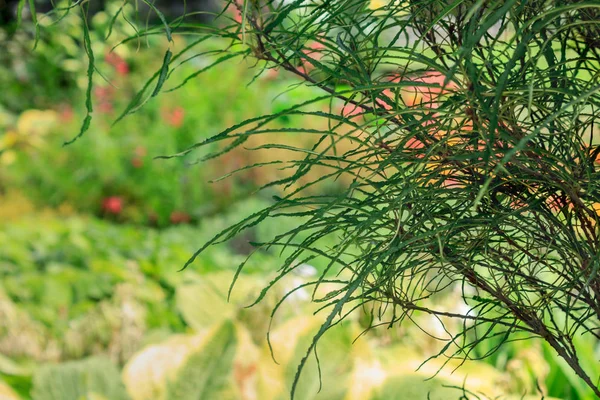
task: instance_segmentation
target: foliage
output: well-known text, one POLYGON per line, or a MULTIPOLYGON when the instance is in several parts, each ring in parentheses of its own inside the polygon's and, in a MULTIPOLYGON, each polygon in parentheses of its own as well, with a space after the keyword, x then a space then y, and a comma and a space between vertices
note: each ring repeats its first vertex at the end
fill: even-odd
MULTIPOLYGON (((447 317, 461 319, 459 326, 448 326, 439 337, 447 343, 438 353, 449 360, 486 357, 506 342, 532 336, 543 339, 596 395, 600 395, 596 376, 580 362, 582 349, 574 342, 582 334, 597 347, 600 307, 598 295, 598 205, 600 201, 596 170, 600 56, 594 34, 599 29, 595 2, 564 1, 506 2, 443 1, 367 2, 363 0, 274 2, 268 1, 226 1, 231 14, 223 13, 219 30, 185 27, 199 36, 213 34, 242 44, 223 47, 222 58, 254 56, 263 68, 281 68, 322 89, 324 94, 277 113, 247 119, 178 154, 183 157, 215 142, 225 142, 231 149, 244 145, 249 138, 269 131, 268 123, 282 114, 327 119, 328 128, 313 128, 299 124, 285 131, 315 138, 308 147, 267 143, 261 149, 285 149, 298 156, 294 160, 278 160, 290 170, 290 174, 265 186, 288 188, 275 204, 227 229, 202 248, 228 239, 268 218, 308 217, 301 225, 256 246, 293 248, 272 282, 296 269, 299 260, 330 259, 330 265, 312 285, 335 281, 339 288, 314 301, 323 302, 329 313, 301 361, 295 379, 297 384, 307 358, 326 331, 359 306, 373 309, 373 323, 410 323, 412 313, 419 311, 431 314, 445 326, 447 317), (432 299, 454 286, 461 288, 466 312, 457 313, 434 307, 432 299), (341 194, 314 194, 306 190, 318 183, 338 181, 345 176, 349 183, 341 194), (338 113, 333 107, 324 112, 313 107, 339 99, 352 109, 338 113), (329 173, 302 181, 308 172, 317 165, 329 168, 329 173), (335 233, 340 239, 333 248, 324 248, 318 240, 335 233), (380 322, 378 309, 388 307, 394 310, 388 319, 380 322), (480 355, 477 349, 487 339, 496 344, 480 355), (310 233, 298 240, 298 232, 310 233)), ((168 71, 179 54, 168 51, 160 71, 168 71)), ((154 97, 164 83, 164 74, 156 72, 154 97)), ((176 24, 163 23, 168 41, 176 24)), ((163 28, 148 27, 150 33, 163 28)))
MULTIPOLYGON (((280 400, 288 397, 297 366, 319 326, 319 318, 312 315, 317 309, 309 303, 310 293, 306 288, 297 289, 279 308, 270 331, 271 350, 264 341, 271 311, 281 296, 307 282, 307 273, 283 279, 263 304, 246 309, 256 291, 264 285, 264 272, 278 263, 276 256, 264 254, 259 265, 250 266, 239 278, 240 286, 232 295, 231 304, 225 301, 235 267, 247 257, 235 255, 226 247, 214 248, 199 258, 198 264, 181 272, 175 272, 195 245, 196 238, 210 237, 213 233, 183 225, 159 231, 109 223, 91 218, 38 213, 20 218, 0 227, 3 252, 0 300, 0 376, 24 398, 49 398, 48 385, 65 382, 69 387, 55 396, 67 399, 82 391, 94 390, 90 398, 118 398, 109 394, 120 386, 121 378, 131 399, 175 399, 200 389, 199 382, 220 371, 224 384, 218 398, 280 400), (71 381, 81 381, 82 375, 100 383, 91 386, 71 385, 71 381), (106 372, 111 374, 111 386, 102 386, 106 372), (116 366, 123 366, 121 376, 114 377, 116 366), (211 362, 211 368, 198 368, 211 362)), ((326 336, 316 352, 323 362, 320 373, 324 386, 319 393, 319 371, 313 356, 298 388, 303 398, 352 400, 376 398, 398 379, 413 379, 422 399, 426 399, 428 384, 424 380, 436 374, 442 363, 428 364, 428 369, 417 372, 423 354, 431 350, 431 344, 419 339, 417 332, 406 332, 400 336, 367 335, 353 342, 362 330, 359 319, 353 317, 326 336)), ((472 362, 457 373, 443 373, 438 381, 444 384, 467 387, 490 396, 521 392, 523 388, 512 384, 512 375, 479 362, 472 362)), ((207 221, 208 226, 220 229, 244 214, 240 212, 207 221)), ((548 383, 567 382, 557 367, 548 383)), ((527 379, 531 389, 537 377, 527 379)))
MULTIPOLYGON (((101 351, 109 352, 115 361, 124 362, 139 347, 146 332, 158 329, 177 332, 184 328, 184 323, 176 308, 176 293, 199 280, 199 273, 207 275, 230 269, 230 273, 220 277, 225 287, 233 275, 232 268, 244 260, 245 256, 233 254, 225 248, 216 250, 204 258, 203 265, 182 273, 176 272, 196 245, 199 230, 183 226, 161 231, 145 230, 138 227, 121 227, 93 219, 71 218, 38 215, 19 219, 0 229, 0 243, 6 250, 0 258, 0 313, 4 322, 0 325, 0 348, 3 354, 10 357, 31 359, 39 361, 79 358, 101 351)), ((254 268, 257 273, 275 261, 273 257, 266 254, 254 268)), ((222 218, 207 221, 209 226, 226 225, 222 218)), ((206 239, 212 234, 209 230, 204 234, 206 239)))
POLYGON ((0 381, 0 395, 2 399, 9 400, 19 400, 19 398, 17 394, 12 390, 10 386, 9 386, 5 383, 0 381))
MULTIPOLYGON (((598 266, 600 192, 597 183, 597 129, 600 65, 597 3, 568 0, 516 2, 416 0, 406 1, 315 1, 229 0, 213 27, 185 24, 183 19, 168 22, 158 9, 152 9, 162 23, 143 27, 130 38, 165 36, 166 44, 157 46, 164 57, 149 80, 116 118, 116 122, 148 105, 174 81, 174 89, 190 82, 170 75, 182 60, 209 55, 209 65, 198 66, 190 78, 234 58, 254 58, 261 73, 268 69, 284 69, 323 93, 281 110, 249 118, 174 153, 172 158, 210 160, 246 146, 249 150, 290 152, 290 156, 258 161, 249 167, 256 169, 276 165, 284 172, 263 186, 277 201, 224 230, 206 243, 185 265, 190 266, 210 245, 225 242, 269 219, 303 221, 271 239, 250 241, 258 249, 285 248, 287 252, 272 280, 257 297, 258 302, 284 277, 317 258, 326 265, 305 287, 315 287, 312 299, 327 311, 324 323, 313 335, 294 375, 290 395, 300 393, 301 373, 324 334, 361 307, 370 316, 367 326, 421 323, 415 316, 427 315, 439 322, 440 332, 426 332, 444 342, 437 354, 449 364, 494 356, 510 342, 531 337, 542 339, 582 383, 579 392, 589 390, 600 396, 595 368, 581 357, 587 346, 597 351, 600 310, 598 266), (309 140, 281 143, 268 140, 256 146, 248 146, 255 137, 276 132, 309 140), (464 305, 459 311, 447 309, 439 299, 457 289, 464 305), (201 45, 207 37, 220 37, 220 47, 207 52, 201 45), (184 50, 175 48, 178 31, 191 38, 184 50), (286 127, 272 125, 285 116, 286 127), (343 190, 325 190, 341 183, 343 190), (327 283, 328 293, 318 292, 327 283)), ((83 43, 89 59, 86 76, 86 115, 75 146, 81 144, 92 114, 92 90, 98 79, 89 29, 83 24, 83 43)), ((70 3, 69 11, 86 11, 85 6, 70 3)), ((108 26, 119 20, 117 12, 108 26)))
MULTIPOLYGON (((197 330, 207 329, 217 322, 235 318, 242 309, 253 300, 251 294, 261 289, 261 279, 244 279, 243 288, 228 301, 227 296, 227 290, 234 274, 223 272, 204 276, 200 280, 179 285, 176 292, 176 304, 187 324, 197 330), (205 307, 204 304, 210 304, 210 307, 205 307)), ((260 325, 262 321, 254 321, 260 325)))
POLYGON ((172 337, 166 342, 151 346, 137 354, 125 367, 123 376, 131 396, 134 400, 157 399, 187 399, 220 398, 235 388, 232 374, 234 357, 239 346, 236 342, 236 333, 240 328, 233 325, 230 321, 216 324, 216 329, 193 336, 172 337))
POLYGON ((178 377, 167 385, 167 398, 189 400, 208 398, 236 398, 223 393, 227 385, 230 371, 232 370, 236 344, 236 331, 232 323, 226 323, 213 334, 211 340, 206 343, 204 351, 191 355, 179 372, 178 377))
POLYGON ((39 369, 34 376, 34 389, 32 396, 34 400, 79 400, 83 399, 106 400, 127 400, 128 396, 122 383, 116 366, 107 358, 98 357, 79 361, 74 361, 57 365, 48 365, 39 369))
POLYGON ((35 35, 35 26, 27 24, 11 36, 6 30, 0 28, 0 45, 3 50, 0 56, 0 86, 3 92, 2 105, 12 112, 28 109, 34 104, 44 108, 66 102, 73 98, 81 98, 77 83, 77 72, 81 69, 82 63, 76 39, 82 31, 77 16, 71 16, 66 20, 60 35, 44 31, 44 35, 41 39, 35 56, 31 56, 32 40, 35 35))
MULTIPOLYGON (((109 27, 111 14, 120 10, 115 3, 110 3, 107 11, 95 14, 89 21, 90 42, 95 54, 95 67, 104 79, 97 81, 91 94, 95 107, 94 122, 85 141, 63 149, 62 144, 71 139, 85 115, 82 96, 86 83, 87 57, 80 49, 83 30, 79 16, 71 13, 57 23, 57 16, 47 16, 36 49, 32 50, 35 41, 34 26, 25 22, 15 35, 4 38, 9 53, 0 55, 0 77, 3 94, 0 103, 0 189, 5 190, 21 190, 39 206, 67 207, 121 222, 132 222, 161 226, 198 221, 220 211, 267 181, 274 171, 264 174, 240 174, 238 178, 210 184, 209 179, 255 161, 245 150, 233 153, 226 159, 200 166, 195 159, 157 162, 154 157, 178 152, 235 122, 259 113, 278 111, 301 99, 310 98, 312 90, 305 88, 291 92, 270 103, 260 101, 265 93, 278 94, 287 88, 287 81, 264 75, 251 88, 246 85, 253 76, 237 65, 228 64, 199 76, 172 95, 150 103, 133 116, 111 127, 115 119, 147 78, 148 69, 160 68, 163 56, 154 52, 154 46, 163 47, 160 41, 150 37, 145 47, 137 40, 122 41, 135 32, 129 22, 120 18, 109 27), (55 86, 62 76, 69 78, 60 88, 55 86)), ((217 42, 202 42, 204 57, 192 57, 193 53, 183 53, 191 58, 172 70, 170 75, 173 79, 183 80, 210 62, 210 54, 222 45, 217 42)), ((121 13, 133 19, 133 10, 127 5, 121 13)), ((183 50, 185 36, 177 36, 179 50, 183 50)), ((277 122, 281 127, 290 122, 282 119, 277 122)))

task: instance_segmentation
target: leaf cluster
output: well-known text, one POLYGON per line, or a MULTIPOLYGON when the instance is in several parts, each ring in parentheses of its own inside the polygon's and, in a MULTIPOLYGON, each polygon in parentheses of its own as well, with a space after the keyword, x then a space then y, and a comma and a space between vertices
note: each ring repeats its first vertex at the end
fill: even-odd
POLYGON ((269 123, 284 115, 325 120, 324 129, 298 125, 284 133, 315 138, 307 148, 268 144, 259 149, 279 148, 297 156, 278 165, 290 174, 263 187, 279 189, 275 203, 223 231, 198 251, 231 238, 265 220, 293 218, 304 221, 269 241, 253 243, 258 248, 284 248, 286 257, 271 284, 257 297, 259 302, 271 286, 302 264, 317 258, 329 260, 321 276, 306 286, 317 288, 325 282, 338 286, 326 296, 315 299, 328 313, 298 369, 297 381, 307 358, 325 332, 357 308, 370 309, 374 325, 383 321, 390 326, 410 321, 415 313, 428 313, 444 324, 450 319, 461 320, 460 329, 447 328, 442 356, 464 359, 487 356, 508 340, 529 336, 544 339, 599 397, 598 381, 581 367, 574 339, 582 335, 594 341, 600 338, 599 224, 600 192, 597 167, 600 76, 599 5, 594 1, 411 0, 407 1, 321 0, 304 1, 229 0, 211 27, 188 26, 181 20, 149 28, 139 35, 165 34, 170 42, 177 28, 196 38, 181 54, 167 51, 163 65, 122 115, 128 114, 161 91, 172 67, 199 42, 215 35, 230 42, 208 67, 238 56, 257 60, 257 70, 278 69, 298 76, 304 84, 322 89, 322 95, 273 114, 248 119, 176 155, 186 156, 214 143, 222 143, 222 150, 202 157, 207 160, 244 145, 252 136, 271 132, 269 123), (455 287, 461 290, 467 310, 459 311, 433 307, 432 298, 455 287), (344 191, 333 194, 311 190, 338 181, 348 182, 344 191), (479 344, 492 339, 498 344, 485 354, 475 352, 479 344), (329 171, 315 178, 306 179, 316 166, 329 171), (324 248, 320 243, 329 237, 337 237, 336 245, 324 248))

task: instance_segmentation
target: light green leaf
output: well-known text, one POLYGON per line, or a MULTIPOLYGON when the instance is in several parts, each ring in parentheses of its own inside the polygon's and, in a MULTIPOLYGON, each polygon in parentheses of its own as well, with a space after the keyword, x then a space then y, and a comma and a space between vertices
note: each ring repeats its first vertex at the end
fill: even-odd
POLYGON ((117 368, 108 358, 100 356, 78 361, 73 361, 55 365, 51 364, 41 367, 34 375, 32 396, 33 400, 66 400, 97 399, 103 398, 113 400, 129 400, 117 368))
POLYGON ((176 379, 167 385, 167 400, 189 400, 218 399, 235 399, 232 395, 232 380, 233 363, 237 346, 236 329, 232 322, 225 322, 219 329, 214 332, 204 346, 198 351, 190 356, 185 364, 177 375, 176 379))

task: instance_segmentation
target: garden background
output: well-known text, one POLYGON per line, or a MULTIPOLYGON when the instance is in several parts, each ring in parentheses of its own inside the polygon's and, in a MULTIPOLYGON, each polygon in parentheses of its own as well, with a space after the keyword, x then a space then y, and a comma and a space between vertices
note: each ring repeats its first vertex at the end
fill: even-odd
MULTIPOLYGON (((276 148, 250 152, 239 148, 221 158, 201 164, 193 158, 155 159, 184 149, 236 123, 256 115, 277 112, 316 94, 284 71, 262 70, 248 60, 229 60, 210 70, 211 50, 224 44, 205 41, 206 54, 194 57, 171 71, 174 83, 189 80, 183 88, 149 100, 137 112, 112 125, 153 72, 160 68, 166 44, 152 36, 121 42, 135 34, 135 18, 112 25, 109 17, 122 3, 108 1, 109 12, 99 11, 89 18, 90 37, 99 73, 106 79, 97 82, 92 94, 95 105, 93 125, 82 139, 63 147, 78 131, 84 116, 88 60, 82 48, 82 18, 70 13, 60 25, 53 26, 51 17, 39 17, 42 28, 35 50, 36 26, 28 17, 17 31, 9 20, 0 31, 0 365, 0 399, 133 399, 287 399, 297 366, 323 320, 302 284, 328 266, 326 261, 315 259, 278 283, 261 302, 249 308, 287 255, 274 249, 256 249, 252 245, 290 227, 271 220, 226 243, 208 249, 183 271, 184 264, 198 248, 222 229, 270 203, 277 191, 255 189, 280 177, 277 165, 225 175, 245 165, 288 157, 276 148), (228 302, 227 293, 237 267, 254 252, 228 302), (292 291, 275 313, 271 313, 285 294, 292 291)), ((516 341, 505 344, 501 350, 485 360, 445 365, 443 359, 426 360, 444 345, 412 326, 380 327, 366 332, 368 313, 359 311, 326 335, 318 347, 320 370, 314 358, 306 367, 296 394, 298 399, 392 399, 525 398, 591 399, 594 395, 541 341, 516 341)), ((287 115, 274 122, 281 131, 244 145, 247 149, 276 141, 293 121, 287 115)), ((464 306, 459 292, 432 300, 452 311, 464 306)), ((432 315, 415 313, 415 319, 444 336, 442 325, 432 315)), ((598 375, 597 348, 592 342, 583 363, 598 375)), ((184 49, 189 39, 182 34, 174 37, 175 48, 184 49)), ((304 140, 300 135, 286 134, 286 143, 304 140)), ((335 192, 336 186, 317 189, 335 192)), ((348 112, 340 102, 338 112, 348 112)))

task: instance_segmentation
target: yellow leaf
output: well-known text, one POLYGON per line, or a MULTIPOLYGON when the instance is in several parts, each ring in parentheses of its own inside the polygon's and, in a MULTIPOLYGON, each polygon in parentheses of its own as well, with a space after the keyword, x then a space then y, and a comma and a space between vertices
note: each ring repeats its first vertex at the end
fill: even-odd
POLYGON ((16 124, 17 131, 20 135, 29 136, 44 136, 57 127, 59 119, 58 115, 55 111, 49 110, 27 110, 20 115, 16 124))
POLYGON ((15 145, 18 141, 18 135, 15 131, 11 130, 8 130, 0 139, 0 150, 3 150, 11 148, 15 146, 15 145))
POLYGON ((0 163, 3 165, 7 166, 13 164, 16 160, 16 155, 15 151, 9 150, 11 151, 6 151, 1 154, 0 157, 0 163))
POLYGON ((12 389, 12 388, 5 383, 0 381, 0 400, 19 400, 20 398, 12 389))
POLYGON ((193 352, 203 346, 208 336, 205 332, 194 335, 174 335, 164 342, 146 347, 136 354, 128 361, 123 370, 123 380, 130 395, 133 400, 165 400, 167 381, 174 379, 178 371, 193 352))
POLYGON ((374 10, 376 10, 382 8, 388 4, 390 2, 387 0, 370 0, 369 9, 374 10))

